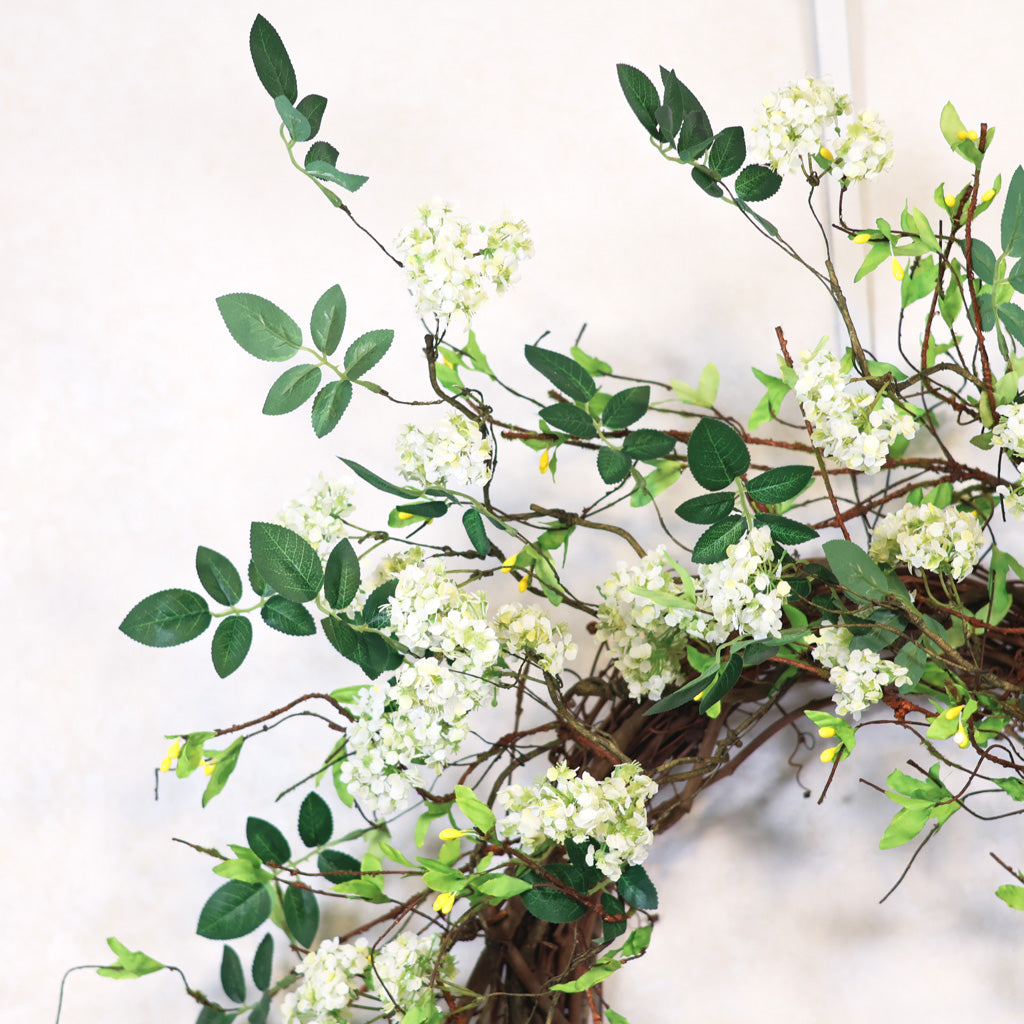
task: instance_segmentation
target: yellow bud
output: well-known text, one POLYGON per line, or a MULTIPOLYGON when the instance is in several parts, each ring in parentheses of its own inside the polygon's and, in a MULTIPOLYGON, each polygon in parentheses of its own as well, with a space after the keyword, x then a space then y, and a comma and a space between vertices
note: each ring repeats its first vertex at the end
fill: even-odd
POLYGON ((823 738, 831 738, 836 735, 836 731, 834 727, 828 726, 818 729, 818 735, 823 738))
POLYGON ((501 572, 505 573, 509 573, 516 563, 517 557, 518 556, 514 555, 505 559, 502 564, 501 572))
POLYGON ((518 584, 518 589, 520 593, 525 593, 529 586, 530 580, 529 574, 520 580, 518 584))
POLYGON ((991 201, 995 197, 996 193, 994 189, 991 188, 982 194, 981 198, 981 202, 986 203, 991 201))
POLYGON ((954 206, 956 202, 956 197, 951 194, 947 194, 944 198, 945 205, 950 208, 954 206))
POLYGON ((549 464, 549 450, 545 449, 541 456, 539 464, 539 469, 541 474, 545 474, 547 472, 549 464))
POLYGON ((841 749, 841 745, 837 745, 823 750, 819 756, 819 760, 823 763, 831 763, 835 758, 837 754, 841 749))
POLYGON ((407 520, 413 518, 413 514, 408 512, 400 511, 398 514, 398 519, 403 520, 407 520))
POLYGON ((450 827, 442 830, 439 834, 439 838, 445 842, 463 837, 472 834, 471 830, 462 830, 450 827))
POLYGON ((444 893, 439 893, 433 904, 434 911, 442 914, 446 914, 450 913, 454 905, 456 898, 456 894, 452 892, 446 892, 444 893))
POLYGON ((449 359, 445 357, 441 357, 445 366, 449 369, 454 369, 453 365, 449 359))
POLYGON ((202 767, 204 774, 208 776, 213 774, 216 766, 216 762, 211 760, 203 760, 202 767))
POLYGON ((944 718, 951 721, 959 717, 964 708, 964 705, 958 705, 948 708, 944 713, 944 718))
POLYGON ((824 146, 822 146, 819 151, 819 155, 825 159, 830 161, 834 161, 834 156, 828 148, 824 146))
POLYGON ((181 748, 181 743, 180 738, 176 738, 169 748, 166 757, 173 759, 179 757, 181 748))
POLYGON ((698 701, 702 699, 706 691, 703 690, 694 696, 693 700, 698 701))
POLYGON ((962 749, 966 749, 971 744, 965 731, 961 728, 955 735, 954 738, 958 746, 962 749))
POLYGON ((872 236, 870 232, 863 232, 855 235, 852 239, 855 244, 863 244, 871 240, 872 236))
POLYGON ((159 767, 160 772, 169 772, 171 768, 172 758, 168 756, 164 758, 159 767))
POLYGON ((958 140, 962 141, 968 139, 968 134, 966 130, 960 130, 957 134, 958 140))
POLYGON ((898 281, 902 281, 905 275, 905 271, 899 261, 894 257, 892 261, 892 271, 894 278, 898 281))
POLYGON ((967 132, 967 138, 975 142, 978 138, 978 134, 975 130, 971 130, 967 132))

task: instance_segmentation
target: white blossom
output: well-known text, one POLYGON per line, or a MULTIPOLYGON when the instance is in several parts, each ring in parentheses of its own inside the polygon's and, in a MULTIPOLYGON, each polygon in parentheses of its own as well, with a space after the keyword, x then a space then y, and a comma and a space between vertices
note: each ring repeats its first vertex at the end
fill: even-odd
POLYGON ((298 989, 287 994, 281 1006, 284 1024, 333 1024, 349 1020, 348 1008, 365 986, 364 975, 370 964, 369 948, 366 940, 359 940, 354 944, 342 944, 336 939, 325 939, 315 951, 310 952, 296 968, 303 980, 298 989))
POLYGON ((535 660, 544 672, 557 676, 562 672, 565 661, 573 661, 579 651, 565 624, 553 624, 538 606, 525 607, 519 603, 508 603, 499 608, 493 621, 502 650, 508 654, 527 657, 535 660))
POLYGON ((883 122, 878 119, 877 112, 871 109, 866 109, 842 126, 840 140, 834 154, 833 173, 848 183, 873 178, 887 168, 893 158, 893 142, 891 133, 883 122))
POLYGON ((485 483, 489 477, 493 447, 490 437, 481 431, 478 425, 457 411, 453 411, 449 416, 436 422, 431 430, 425 431, 414 425, 408 424, 403 427, 396 440, 396 449, 399 460, 398 470, 405 479, 423 488, 431 486, 450 487, 470 486, 485 483))
POLYGON ((884 517, 873 532, 869 550, 871 557, 880 564, 905 564, 912 568, 947 574, 959 581, 970 573, 979 560, 984 537, 975 512, 962 512, 954 507, 939 508, 929 503, 919 505, 907 504, 895 512, 884 517))
POLYGON ((1014 459, 1024 459, 1024 404, 1009 404, 997 407, 997 411, 1002 418, 992 429, 991 435, 992 445, 1006 449, 1014 459))
POLYGON ((813 648, 812 657, 829 670, 829 681, 835 688, 833 699, 838 715, 851 715, 858 721, 863 710, 881 699, 884 686, 891 684, 899 686, 908 681, 908 669, 882 657, 875 651, 864 649, 851 650, 852 634, 847 628, 831 626, 825 622, 817 635, 809 637, 808 642, 813 648))
POLYGON ((654 835, 647 826, 646 804, 659 789, 635 763, 617 765, 608 778, 598 782, 587 771, 578 776, 564 760, 548 769, 545 779, 530 787, 513 785, 500 792, 497 799, 506 808, 506 817, 497 825, 502 836, 520 839, 527 854, 537 852, 548 840, 563 845, 568 840, 581 844, 594 839, 598 845, 588 853, 588 861, 613 881, 619 878, 625 866, 641 863, 646 857, 654 835))
POLYGON ((381 1009, 386 1015, 397 1009, 406 1011, 429 991, 432 974, 442 985, 454 980, 455 966, 452 956, 446 953, 438 970, 434 973, 440 937, 436 934, 419 936, 404 932, 383 946, 372 958, 372 980, 381 1000, 381 1009))
POLYGON ((321 472, 302 497, 291 501, 277 518, 277 522, 304 537, 325 561, 336 542, 346 536, 346 529, 342 520, 355 509, 352 501, 354 482, 350 480, 330 480, 321 472))

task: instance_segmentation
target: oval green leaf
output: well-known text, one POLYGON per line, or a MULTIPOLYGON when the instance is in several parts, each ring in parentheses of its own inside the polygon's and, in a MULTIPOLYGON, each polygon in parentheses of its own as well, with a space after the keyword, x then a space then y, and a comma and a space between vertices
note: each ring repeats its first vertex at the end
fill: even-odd
POLYGON ((287 635, 296 636, 310 636, 316 633, 315 622, 311 613, 302 605, 277 594, 270 597, 261 610, 261 617, 268 626, 287 635))
POLYGON ((312 338, 316 347, 327 355, 331 355, 337 348, 343 333, 346 318, 347 306, 346 300, 340 285, 336 284, 326 290, 317 301, 312 312, 310 325, 312 338))
POLYGON ((246 996, 246 986, 244 973, 240 959, 236 951, 226 944, 223 950, 220 974, 222 987, 229 998, 238 1003, 244 1003, 246 996))
POLYGON ((754 500, 764 504, 778 504, 794 498, 804 490, 813 476, 813 466, 784 466, 769 470, 750 479, 746 485, 747 494, 754 500))
POLYGON ((736 180, 734 188, 737 198, 745 202, 755 202, 765 200, 776 194, 782 183, 781 177, 769 167, 761 165, 748 165, 740 173, 736 180))
POLYGON ((703 417, 692 433, 688 447, 689 468, 700 485, 711 492, 721 490, 750 468, 750 456, 746 444, 735 430, 723 422, 709 417, 703 417))
POLYGON ((275 97, 275 106, 290 137, 296 142, 304 142, 311 138, 312 132, 311 126, 303 114, 283 95, 275 97))
POLYGON ((231 880, 216 890, 207 901, 201 912, 196 930, 200 936, 217 940, 228 940, 235 939, 250 933, 266 920, 270 914, 271 904, 269 893, 264 885, 255 885, 235 880, 231 880))
POLYGON ((314 941, 319 925, 319 910, 316 898, 308 889, 292 885, 286 891, 282 900, 282 904, 286 923, 292 935, 301 946, 309 948, 314 941))
POLYGON ((642 428, 633 432, 624 440, 622 450, 629 458, 649 461, 663 458, 675 449, 675 439, 666 433, 657 430, 642 428))
POLYGON ((226 557, 211 549, 199 545, 196 555, 196 568, 201 584, 212 598, 222 604, 229 606, 236 604, 242 597, 242 583, 238 571, 226 557))
POLYGON ((316 94, 311 94, 304 97, 297 103, 295 108, 306 120, 309 126, 309 134, 306 139, 311 139, 319 133, 323 116, 327 103, 327 98, 316 94))
POLYGON ((617 883, 617 891, 622 900, 629 905, 642 910, 652 910, 657 909, 658 903, 657 891, 643 867, 639 865, 632 865, 624 870, 617 883))
POLYGON ((272 302, 252 294, 234 293, 222 296, 216 300, 218 308, 231 335, 241 347, 255 357, 265 361, 285 361, 293 357, 302 346, 301 330, 292 318, 272 302))
POLYGON ((593 377, 573 359, 560 353, 541 348, 536 345, 527 345, 524 350, 527 361, 559 390, 575 401, 585 402, 590 400, 596 392, 597 388, 593 377))
POLYGON ((728 516, 734 509, 735 496, 733 492, 719 492, 695 497, 684 502, 675 509, 675 514, 686 521, 697 524, 713 524, 728 516))
POLYGON ((326 802, 317 792, 311 791, 304 799, 300 807, 298 822, 298 829, 301 840, 306 846, 311 848, 321 846, 330 840, 333 828, 333 821, 330 809, 326 802))
POLYGON ((612 485, 622 482, 629 476, 632 464, 632 460, 620 450, 608 448, 603 448, 598 451, 597 458, 597 465, 599 473, 605 484, 612 485))
POLYGON ((391 345, 394 335, 393 329, 382 329, 364 333, 353 342, 346 351, 344 359, 345 374, 351 379, 357 379, 379 362, 391 345))
POLYGON ((297 98, 297 86, 295 72, 285 47, 278 33, 263 15, 257 15, 251 27, 249 40, 250 50, 255 69, 261 83, 272 98, 283 95, 293 104, 297 98))
POLYGON ((727 548, 736 542, 746 533, 747 523, 742 517, 734 515, 713 524, 702 534, 694 546, 691 557, 694 564, 710 564, 722 561, 727 557, 727 548))
POLYGON ((120 630, 132 639, 148 646, 167 647, 184 643, 202 634, 211 622, 211 616, 207 602, 201 595, 185 589, 169 589, 148 596, 131 609, 120 625, 120 630))
POLYGON ((539 414, 543 420, 556 430, 560 430, 577 437, 588 438, 595 436, 596 432, 592 418, 587 412, 575 405, 564 403, 558 403, 541 409, 539 414))
POLYGON ((805 524, 788 518, 776 515, 759 513, 755 515, 754 520, 755 526, 768 526, 773 540, 777 543, 787 545, 794 545, 804 543, 817 537, 818 532, 805 524))
POLYGON ((251 816, 247 819, 246 828, 246 835, 249 848, 266 864, 284 865, 290 860, 291 856, 290 846, 281 832, 272 824, 262 819, 251 816))
POLYGON ((361 578, 358 556, 348 538, 344 538, 332 549, 325 568, 324 579, 324 595, 331 608, 339 610, 347 608, 354 599, 358 591, 361 578))
POLYGON ((602 414, 603 425, 610 430, 624 429, 636 422, 647 412, 650 402, 650 386, 644 385, 628 388, 618 392, 609 399, 602 414))
POLYGON ((270 987, 273 961, 273 936, 268 932, 261 941, 254 956, 251 971, 253 981, 257 988, 264 992, 270 987))
POLYGON ((525 907, 532 915, 540 920, 553 923, 569 923, 577 920, 586 913, 586 908, 574 899, 540 881, 539 885, 523 893, 521 898, 525 907))
POLYGON ((250 620, 243 615, 231 615, 220 622, 214 634, 211 653, 215 670, 220 678, 225 678, 240 667, 248 653, 251 646, 253 632, 250 620))
POLYGON ((661 139, 661 133, 657 123, 656 112, 659 105, 659 95, 653 83, 644 73, 629 65, 621 63, 616 65, 619 83, 630 107, 649 135, 661 139))
POLYGON ((274 382, 265 400, 262 411, 266 415, 281 415, 294 411, 307 401, 319 387, 322 373, 319 366, 299 365, 288 369, 274 382))
POLYGON ((335 850, 323 850, 318 854, 317 863, 317 869, 325 878, 328 884, 335 885, 351 881, 360 877, 361 871, 360 862, 352 856, 343 852, 335 850))
POLYGON ((491 544, 486 532, 482 517, 476 508, 469 508, 463 513, 462 522, 468 537, 475 551, 482 557, 486 557, 490 550, 491 544))
POLYGON ((716 135, 707 160, 709 168, 723 178, 731 175, 737 171, 742 165, 746 155, 743 128, 735 126, 724 129, 716 135))
POLYGON ((283 526, 269 523, 253 522, 250 531, 250 545, 253 562, 263 579, 279 594, 290 600, 301 602, 312 600, 319 593, 323 580, 323 572, 319 556, 309 543, 301 536, 283 526))
POLYGON ((336 427, 348 405, 352 395, 352 384, 347 381, 331 381, 318 393, 313 403, 311 416, 312 426, 317 437, 323 438, 336 427))

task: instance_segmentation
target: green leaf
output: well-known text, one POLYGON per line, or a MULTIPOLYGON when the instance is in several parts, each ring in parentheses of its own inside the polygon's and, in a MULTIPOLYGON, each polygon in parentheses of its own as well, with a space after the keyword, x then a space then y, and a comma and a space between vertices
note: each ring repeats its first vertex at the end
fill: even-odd
POLYGON ((306 120, 309 126, 309 132, 307 139, 315 137, 319 132, 327 101, 325 97, 315 94, 309 94, 301 99, 296 105, 296 109, 306 120))
POLYGON ((259 858, 247 847, 235 844, 231 844, 232 849, 238 854, 236 858, 222 861, 213 868, 213 872, 222 878, 235 879, 252 884, 259 884, 273 880, 273 874, 264 870, 260 865, 259 858))
POLYGON ((482 834, 486 835, 494 828, 496 819, 494 814, 488 806, 476 797, 472 790, 463 785, 456 785, 455 790, 456 803, 465 815, 479 830, 482 834))
POLYGON ((630 498, 630 507, 643 507, 664 491, 677 482, 682 473, 682 466, 679 462, 672 460, 666 460, 655 463, 654 469, 640 480, 630 498))
POLYGON ((1018 343, 1024 344, 1024 309, 1012 302, 1004 302, 995 307, 996 314, 1001 322, 1018 343))
POLYGON ((302 605, 278 594, 270 597, 261 609, 261 617, 269 627, 290 636, 310 636, 316 633, 315 622, 311 613, 302 605))
POLYGON ((745 473, 750 465, 749 451, 739 434, 724 422, 703 416, 692 433, 688 447, 689 467, 698 483, 708 491, 724 490, 736 477, 745 473))
POLYGON ((194 1024, 230 1024, 236 1018, 234 1013, 218 1009, 212 1005, 208 1005, 202 1007, 198 1016, 194 1024))
POLYGON ((300 365, 287 369, 272 385, 265 400, 262 411, 266 415, 282 415, 293 411, 301 406, 312 396, 319 386, 322 374, 320 366, 300 365))
POLYGON ((641 910, 655 910, 658 906, 658 900, 657 891, 646 872, 641 865, 632 865, 624 870, 617 883, 618 894, 625 903, 641 910))
POLYGON ((609 1008, 605 1008, 605 1013, 608 1024, 629 1024, 629 1021, 621 1014, 609 1008))
POLYGON ((311 600, 317 596, 323 582, 323 572, 319 556, 309 543, 297 533, 277 524, 252 522, 250 532, 250 544, 253 561, 261 575, 276 592, 286 598, 300 603, 311 600))
POLYGON ((318 854, 317 863, 317 870, 323 875, 329 884, 335 885, 350 881, 359 877, 361 873, 360 863, 353 856, 337 850, 323 850, 318 854))
POLYGON ((675 449, 675 439, 669 435, 657 430, 645 428, 641 428, 634 431, 624 440, 622 450, 629 458, 646 461, 650 461, 663 458, 675 449))
POLYGON ((754 523, 756 527, 768 526, 773 540, 778 544, 787 545, 795 545, 804 543, 819 536, 818 532, 805 524, 788 518, 776 515, 763 513, 757 513, 754 517, 754 523))
POLYGON ((973 273, 986 284, 990 285, 994 284, 996 265, 996 256, 992 249, 980 239, 972 238, 971 262, 973 273))
POLYGON ((698 709, 700 713, 705 713, 731 691, 735 686, 739 679, 744 663, 743 655, 739 653, 732 655, 727 663, 719 672, 712 683, 707 688, 701 698, 698 709))
POLYGON ((298 829, 301 841, 309 848, 321 846, 330 840, 333 828, 333 818, 329 807, 322 797, 314 791, 310 791, 304 799, 300 807, 298 822, 298 829))
POLYGON ((916 801, 914 806, 901 808, 896 814, 884 832, 879 844, 879 849, 889 849, 905 844, 917 836, 930 818, 934 805, 925 801, 916 801))
POLYGON ((252 963, 251 975, 254 983, 258 989, 265 992, 270 986, 272 974, 273 956, 273 940, 269 931, 261 941, 258 947, 252 963))
POLYGON ((723 195, 723 191, 718 183, 718 179, 714 177, 703 167, 699 165, 693 165, 691 168, 691 176, 694 182, 706 193, 714 198, 718 198, 723 195))
POLYGON ((327 355, 334 354, 342 336, 346 320, 347 304, 340 285, 336 284, 326 290, 318 300, 312 312, 310 325, 313 342, 319 350, 327 355))
POLYGON ((447 502, 440 500, 411 503, 396 506, 395 511, 400 517, 409 516, 421 519, 433 519, 444 515, 450 506, 447 502))
POLYGON ((174 646, 191 640, 203 633, 210 623, 211 616, 207 602, 202 596, 192 591, 181 589, 169 589, 150 595, 135 605, 120 624, 119 629, 133 640, 152 647, 165 647, 174 646))
POLYGON ((330 381, 317 395, 313 403, 311 416, 312 426, 317 437, 322 438, 336 427, 348 405, 352 395, 352 385, 350 381, 330 381))
POLYGON ((551 985, 551 990, 569 993, 576 993, 585 991, 603 982, 622 966, 621 962, 614 960, 607 960, 596 964, 575 980, 570 982, 551 985))
POLYGON ((654 85, 644 73, 629 65, 623 63, 617 65, 618 80, 629 105, 649 135, 661 139, 661 133, 657 123, 656 112, 660 104, 658 93, 654 85))
POLYGON ((250 1024, 266 1024, 271 1006, 270 994, 265 991, 259 1000, 252 1009, 247 1019, 250 1024))
POLYGON ((575 401, 586 402, 593 397, 597 389, 595 381, 588 372, 573 359, 560 353, 541 348, 537 345, 527 345, 524 350, 527 361, 559 390, 575 401))
POLYGON ((1024 782, 1020 778, 1012 777, 993 779, 995 783, 1016 801, 1024 801, 1024 782))
POLYGON ((266 920, 270 914, 271 902, 267 888, 263 885, 254 885, 232 880, 217 889, 206 902, 199 917, 197 932, 200 936, 217 940, 228 940, 235 939, 250 933, 266 920))
MULTIPOLYGON (((612 373, 612 366, 605 361, 588 354, 577 345, 573 345, 570 349, 571 356, 589 373, 594 376, 599 375, 606 375, 612 373)), ((494 378, 484 359, 484 366, 480 368, 494 378)), ((474 364, 478 361, 474 358, 474 364)))
POLYGON ((823 549, 830 568, 842 587, 870 601, 882 601, 892 588, 883 571, 864 550, 852 542, 844 540, 834 540, 824 543, 823 549))
POLYGON ((708 156, 708 167, 722 178, 728 177, 740 169, 746 156, 743 128, 738 126, 726 128, 717 134, 708 156))
POLYGON ((386 629, 390 624, 389 602, 396 592, 398 583, 397 579, 393 578, 375 588, 364 604, 363 609, 364 622, 372 628, 377 629, 386 629))
POLYGON ((523 893, 521 899, 528 912, 539 920, 554 923, 569 923, 577 920, 587 912, 586 908, 571 897, 549 886, 541 879, 528 891, 523 893))
POLYGON ((421 492, 411 488, 398 486, 390 483, 357 462, 345 458, 339 457, 356 475, 379 490, 392 495, 405 498, 414 498, 419 496, 421 492))
POLYGON ((205 807, 217 795, 221 792, 235 769, 244 741, 244 737, 239 737, 222 752, 215 754, 215 767, 202 796, 202 806, 205 807))
POLYGON ((649 924, 634 930, 627 939, 622 948, 622 954, 626 957, 635 957, 640 955, 648 949, 650 944, 653 929, 653 925, 649 924))
POLYGON ((321 140, 312 144, 307 151, 304 160, 304 166, 308 171, 310 164, 326 164, 334 168, 339 154, 337 149, 329 143, 321 140))
POLYGON ((312 945, 319 926, 319 908, 315 895, 307 889, 293 885, 288 887, 282 900, 282 904, 286 923, 290 932, 301 946, 308 948, 312 945))
POLYGON ((279 829, 265 820, 250 816, 247 820, 246 827, 246 836, 249 847, 260 859, 262 863, 284 865, 291 859, 291 852, 289 844, 279 829))
POLYGON ((716 399, 720 383, 720 374, 715 363, 708 363, 702 370, 697 388, 693 388, 684 382, 670 379, 669 383, 677 397, 686 404, 695 405, 705 408, 712 408, 716 399))
POLYGON ((394 332, 388 328, 366 332, 357 339, 347 348, 344 359, 345 374, 351 379, 357 379, 378 363, 388 350, 393 340, 394 332))
POLYGON ((731 492, 720 492, 697 496, 682 503, 675 510, 675 514, 686 521, 697 524, 713 524, 723 519, 733 511, 735 499, 735 494, 731 492))
POLYGON ((462 518, 463 526, 475 551, 484 558, 488 555, 491 545, 486 532, 482 517, 477 509, 471 507, 464 512, 462 518))
POLYGON ((602 421, 605 428, 611 430, 623 429, 629 427, 638 420, 647 412, 650 401, 650 386, 645 385, 623 389, 610 398, 602 413, 602 421))
POLYGON ((216 300, 218 308, 231 335, 244 350, 259 359, 266 361, 285 361, 293 357, 302 346, 301 330, 292 318, 272 302, 252 294, 235 293, 222 296, 216 300))
MULTIPOLYGON (((601 941, 606 944, 612 942, 621 936, 627 929, 626 921, 613 922, 604 920, 601 941)), ((601 902, 602 908, 606 914, 615 915, 623 915, 626 911, 625 905, 618 899, 610 893, 601 893, 601 902)))
POLYGON ((575 405, 566 403, 558 403, 541 409, 538 414, 552 427, 577 437, 588 438, 595 436, 596 430, 591 415, 584 410, 575 405))
POLYGON ((246 986, 244 972, 240 959, 236 951, 228 945, 224 945, 220 973, 222 987, 229 998, 238 1003, 244 1003, 246 998, 246 986))
POLYGON ((252 625, 249 619, 241 615, 231 615, 222 620, 214 633, 211 652, 214 668, 220 678, 225 678, 238 669, 249 652, 253 634, 252 625))
POLYGON ((368 176, 339 171, 331 164, 323 161, 307 159, 304 164, 306 172, 319 180, 332 182, 351 192, 357 191, 368 180, 368 176))
POLYGON ((250 51, 256 72, 261 83, 272 98, 283 95, 293 104, 297 98, 297 86, 295 72, 285 47, 278 33, 262 15, 257 15, 251 27, 249 39, 250 51))
POLYGON ((351 543, 347 538, 343 538, 333 548, 327 561, 324 574, 324 595, 331 608, 342 611, 351 604, 357 594, 361 580, 359 559, 351 543))
POLYGON ((258 597, 267 597, 274 593, 273 588, 269 586, 259 573, 254 563, 250 558, 247 573, 250 585, 258 597))
POLYGON ((771 505, 782 503, 796 497, 805 489, 812 479, 814 471, 811 466, 783 466, 762 473, 750 479, 745 486, 749 497, 758 502, 771 505))
POLYGON ((886 241, 876 242, 872 243, 870 249, 863 260, 862 264, 854 278, 855 284, 891 257, 890 244, 886 241))
POLYGON ((632 463, 631 459, 619 450, 610 448, 601 448, 597 454, 597 467, 602 480, 609 485, 619 484, 629 476, 632 463))
POLYGON ((997 888, 995 894, 1009 906, 1014 909, 1019 910, 1024 910, 1024 887, 1010 884, 1006 884, 997 888))
POLYGON ((1005 195, 1003 212, 1001 218, 1001 243, 1004 255, 1011 257, 1024 257, 1024 167, 1018 166, 1013 173, 1005 195))
POLYGON ((533 888, 532 884, 524 879, 506 875, 498 875, 487 879, 476 886, 478 891, 490 897, 504 900, 513 898, 533 888))
POLYGON ((222 604, 229 606, 233 605, 241 599, 243 591, 240 575, 229 559, 213 550, 199 545, 196 555, 196 568, 201 584, 212 598, 222 604))
POLYGON ((109 937, 106 941, 111 950, 116 954, 117 958, 116 962, 110 966, 98 968, 97 974, 104 977, 119 979, 134 979, 163 969, 164 965, 141 951, 131 951, 114 937, 109 937))
POLYGON ((312 128, 305 116, 282 94, 275 98, 275 106, 282 121, 291 139, 297 142, 303 142, 309 140, 312 136, 312 128))
POLYGON ((737 198, 745 202, 754 202, 766 200, 776 194, 782 183, 781 177, 769 167, 761 165, 748 165, 740 173, 735 182, 734 188, 737 198))
POLYGON ((739 541, 746 532, 747 525, 745 519, 736 515, 731 515, 725 519, 717 521, 701 534, 694 546, 691 557, 694 564, 710 564, 722 561, 727 557, 727 548, 739 541))

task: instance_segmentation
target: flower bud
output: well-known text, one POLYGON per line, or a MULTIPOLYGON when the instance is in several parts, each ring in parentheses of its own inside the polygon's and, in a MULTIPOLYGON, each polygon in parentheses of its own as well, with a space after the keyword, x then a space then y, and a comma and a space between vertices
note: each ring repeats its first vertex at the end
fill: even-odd
POLYGON ((827 147, 821 146, 819 151, 819 155, 823 158, 829 161, 834 161, 834 157, 831 151, 827 147))
POLYGON ((837 745, 823 750, 819 756, 819 760, 823 763, 831 763, 835 758, 841 748, 841 745, 837 745))
POLYGON ((961 729, 955 734, 954 739, 961 749, 965 749, 971 745, 967 734, 961 726, 961 729))
POLYGON ((964 705, 958 705, 948 708, 944 713, 945 719, 951 721, 959 717, 964 708, 964 705))
POLYGON ((863 244, 871 240, 872 236, 870 232, 862 232, 853 236, 852 241, 857 244, 863 244))
POLYGON ((539 469, 541 474, 545 474, 547 472, 549 464, 549 450, 545 449, 541 456, 539 464, 539 469))
POLYGON ((518 584, 518 589, 520 593, 525 593, 529 586, 530 580, 529 574, 521 579, 518 584))
POLYGON ((208 760, 204 759, 202 763, 202 767, 204 774, 208 776, 213 774, 217 763, 213 760, 208 760))
POLYGON ((434 911, 442 914, 446 914, 450 913, 454 905, 457 895, 453 892, 438 893, 433 904, 434 911))
POLYGON ((951 208, 955 205, 956 201, 956 197, 951 194, 947 194, 944 198, 944 202, 947 207, 951 208))
POLYGON ((502 564, 501 572, 508 574, 515 565, 517 558, 515 554, 505 559, 502 564))
POLYGON ((986 203, 991 201, 995 197, 996 193, 995 189, 990 188, 983 193, 981 197, 981 202, 986 203))
POLYGON ((967 138, 972 141, 977 141, 978 137, 978 133, 973 130, 967 131, 967 138))
POLYGON ((836 735, 836 731, 834 727, 829 726, 825 726, 818 729, 818 735, 823 738, 831 738, 836 735))
POLYGON ((905 275, 905 271, 899 261, 894 257, 892 261, 891 267, 894 278, 898 281, 902 281, 905 275))
POLYGON ((472 834, 471 830, 462 830, 450 827, 442 830, 439 834, 439 838, 444 842, 460 838, 472 834))
POLYGON ((957 136, 958 140, 963 141, 967 139, 968 135, 967 131, 962 129, 963 130, 958 131, 957 136))

